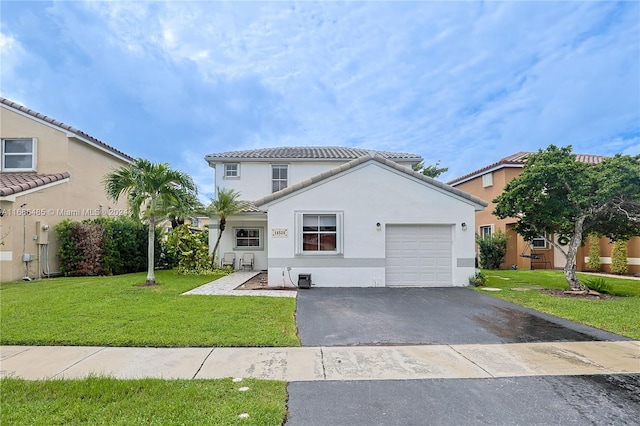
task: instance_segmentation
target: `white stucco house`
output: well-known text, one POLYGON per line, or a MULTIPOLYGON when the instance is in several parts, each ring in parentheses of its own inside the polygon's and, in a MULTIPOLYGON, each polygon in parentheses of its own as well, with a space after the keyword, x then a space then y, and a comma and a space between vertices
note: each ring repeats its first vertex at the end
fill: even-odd
MULTIPOLYGON (((313 287, 464 286, 475 270, 474 214, 488 205, 485 201, 413 171, 411 166, 423 160, 418 155, 337 147, 285 147, 211 154, 204 157, 214 169, 216 187, 236 189, 247 202, 243 212, 227 219, 227 226, 222 236, 218 257, 222 258, 225 253, 236 253, 236 268, 244 253, 254 253, 254 269, 268 270, 269 286, 290 286, 298 284, 298 276, 310 274, 313 287)), ((213 246, 218 234, 218 220, 213 216, 210 223, 210 241, 213 246)))

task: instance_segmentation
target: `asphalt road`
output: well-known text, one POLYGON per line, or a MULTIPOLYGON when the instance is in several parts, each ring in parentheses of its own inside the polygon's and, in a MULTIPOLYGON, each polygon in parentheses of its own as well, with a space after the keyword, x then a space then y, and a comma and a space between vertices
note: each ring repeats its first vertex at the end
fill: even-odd
POLYGON ((288 384, 289 400, 289 417, 285 425, 290 426, 429 425, 640 425, 640 375, 611 376, 595 375, 591 376, 552 376, 485 379, 447 379, 392 381, 317 382, 296 382, 288 384))

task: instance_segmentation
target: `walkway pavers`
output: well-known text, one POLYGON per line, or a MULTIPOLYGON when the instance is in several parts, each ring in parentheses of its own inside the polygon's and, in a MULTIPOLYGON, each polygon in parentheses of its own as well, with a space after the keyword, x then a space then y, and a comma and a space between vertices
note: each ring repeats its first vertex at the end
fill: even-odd
POLYGON ((237 287, 259 274, 259 271, 238 271, 186 292, 182 295, 217 295, 240 296, 256 296, 279 297, 284 297, 295 298, 298 292, 294 290, 281 290, 277 289, 271 290, 236 290, 237 287))
POLYGON ((105 375, 120 378, 214 378, 239 377, 290 381, 313 381, 386 380, 445 378, 483 378, 556 375, 640 374, 640 341, 600 342, 567 342, 465 345, 365 346, 259 348, 145 348, 0 346, 0 375, 20 377, 28 379, 79 378, 95 375, 105 375))

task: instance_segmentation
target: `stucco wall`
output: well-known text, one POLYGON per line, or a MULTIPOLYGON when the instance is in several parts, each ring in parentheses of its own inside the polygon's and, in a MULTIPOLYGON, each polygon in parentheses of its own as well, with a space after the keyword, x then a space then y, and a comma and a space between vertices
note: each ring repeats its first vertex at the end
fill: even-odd
POLYGON ((25 276, 24 264, 21 260, 23 253, 34 254, 34 261, 30 263, 28 274, 29 278, 37 278, 44 275, 44 270, 54 274, 59 271, 57 256, 58 244, 54 228, 56 224, 67 218, 78 220, 96 217, 101 214, 106 215, 127 214, 126 199, 117 204, 107 199, 102 184, 102 179, 111 169, 127 164, 124 160, 118 158, 77 139, 68 137, 66 132, 21 115, 5 108, 0 108, 2 124, 0 131, 0 138, 21 137, 38 138, 37 147, 37 173, 71 173, 68 181, 24 195, 18 195, 13 202, 6 200, 0 201, 0 209, 5 210, 5 216, 0 219, 0 232, 4 237, 4 245, 0 246, 0 281, 5 282, 19 280, 25 276), (48 238, 48 246, 42 246, 33 238, 37 235, 48 238), (44 254, 48 247, 48 269, 44 254), (41 230, 44 225, 50 226, 48 231, 41 230), (36 225, 39 221, 40 233, 36 225))
MULTIPOLYGON (((281 285, 283 273, 288 280, 288 267, 295 283, 299 273, 311 273, 313 283, 317 286, 385 286, 385 226, 393 224, 432 224, 453 225, 453 264, 457 264, 458 259, 472 265, 475 257, 474 242, 474 206, 455 197, 375 162, 369 162, 338 176, 279 200, 270 206, 268 211, 269 221, 269 285, 281 285), (343 253, 339 255, 311 255, 295 253, 296 226, 295 221, 295 212, 342 212, 344 221, 343 234, 343 253), (288 229, 288 238, 272 238, 270 229, 288 229), (460 225, 465 222, 469 229, 463 232, 460 225)), ((454 267, 453 280, 455 285, 465 285, 474 270, 473 266, 454 267)))

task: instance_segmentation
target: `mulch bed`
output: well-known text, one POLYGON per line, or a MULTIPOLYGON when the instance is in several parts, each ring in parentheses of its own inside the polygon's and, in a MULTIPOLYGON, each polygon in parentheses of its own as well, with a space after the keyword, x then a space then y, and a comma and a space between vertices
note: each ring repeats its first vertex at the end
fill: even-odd
POLYGON ((282 290, 295 291, 298 287, 268 287, 268 273, 262 272, 244 283, 235 289, 238 290, 275 290, 273 291, 282 290))
POLYGON ((619 296, 614 296, 606 294, 598 293, 586 293, 569 292, 565 290, 549 289, 541 289, 540 292, 544 294, 548 294, 556 297, 576 299, 589 300, 606 300, 619 298, 619 296))

